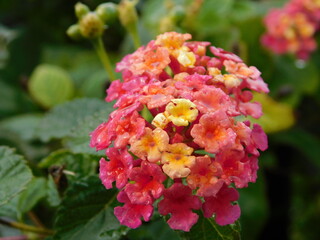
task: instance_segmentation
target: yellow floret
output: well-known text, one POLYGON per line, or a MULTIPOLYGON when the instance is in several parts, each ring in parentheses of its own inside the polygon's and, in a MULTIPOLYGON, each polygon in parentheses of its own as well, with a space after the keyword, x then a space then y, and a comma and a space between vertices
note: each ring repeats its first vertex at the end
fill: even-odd
POLYGON ((188 122, 192 122, 197 118, 198 114, 198 111, 195 104, 190 101, 191 100, 185 99, 174 99, 166 106, 166 110, 164 114, 166 115, 168 120, 173 122, 176 126, 186 126, 190 123, 188 122))
POLYGON ((187 177, 190 173, 190 167, 192 167, 195 163, 195 156, 191 156, 192 152, 193 152, 193 148, 187 146, 186 144, 182 143, 177 143, 168 146, 167 151, 162 154, 161 161, 164 165, 163 166, 163 170, 169 177, 173 179, 176 178, 180 178, 187 177))

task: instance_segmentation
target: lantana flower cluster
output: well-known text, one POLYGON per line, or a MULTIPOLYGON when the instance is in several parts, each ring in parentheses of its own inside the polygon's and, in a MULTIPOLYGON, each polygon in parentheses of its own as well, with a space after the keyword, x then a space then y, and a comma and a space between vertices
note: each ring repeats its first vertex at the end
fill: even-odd
POLYGON ((320 22, 320 1, 316 0, 290 0, 282 9, 274 9, 270 11, 264 20, 268 32, 262 36, 262 43, 273 51, 278 54, 291 53, 295 54, 297 58, 305 60, 309 58, 310 53, 316 49, 316 41, 314 37, 315 33, 319 30, 320 22))
POLYGON ((241 121, 245 115, 258 118, 262 115, 261 104, 252 101, 252 91, 267 93, 269 89, 262 79, 257 68, 247 65, 237 56, 222 49, 211 46, 209 42, 192 42, 190 34, 169 32, 160 35, 154 40, 125 57, 117 65, 116 70, 122 73, 122 80, 113 81, 107 92, 106 102, 116 100, 114 106, 115 110, 111 113, 108 120, 96 128, 91 134, 91 146, 99 150, 106 150, 107 159, 100 159, 100 178, 107 189, 113 188, 113 183, 120 191, 117 197, 122 206, 115 207, 114 212, 120 223, 131 228, 136 228, 142 224, 142 219, 149 222, 156 207, 161 215, 169 217, 168 223, 171 228, 187 231, 198 221, 199 215, 193 210, 202 210, 204 217, 209 218, 215 216, 215 221, 220 225, 227 225, 235 222, 240 217, 240 209, 237 202, 239 195, 236 189, 247 187, 249 182, 255 182, 257 177, 259 150, 267 150, 267 136, 258 124, 251 125, 249 121, 241 121), (206 56, 209 50, 214 57, 206 56))

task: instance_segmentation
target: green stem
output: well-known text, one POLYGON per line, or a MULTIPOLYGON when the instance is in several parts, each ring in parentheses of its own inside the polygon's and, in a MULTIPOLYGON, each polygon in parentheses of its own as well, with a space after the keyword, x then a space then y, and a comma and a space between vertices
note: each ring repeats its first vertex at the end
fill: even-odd
POLYGON ((0 219, 0 224, 1 224, 14 228, 24 231, 32 232, 45 235, 53 235, 54 233, 55 232, 49 229, 41 228, 33 226, 32 226, 22 223, 11 221, 13 222, 2 219, 0 219))
POLYGON ((132 38, 134 43, 134 47, 137 49, 141 46, 141 42, 140 37, 138 31, 137 23, 136 22, 129 27, 127 29, 132 38))
POLYGON ((113 69, 111 65, 110 60, 106 51, 101 37, 97 37, 99 38, 93 40, 92 42, 97 53, 105 69, 108 74, 111 81, 117 80, 116 79, 113 70, 113 69))

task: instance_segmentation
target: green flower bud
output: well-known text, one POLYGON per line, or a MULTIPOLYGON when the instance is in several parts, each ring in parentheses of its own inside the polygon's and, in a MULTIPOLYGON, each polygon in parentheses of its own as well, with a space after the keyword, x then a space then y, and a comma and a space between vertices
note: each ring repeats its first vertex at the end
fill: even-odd
POLYGON ((82 18, 79 23, 80 27, 80 31, 83 37, 91 39, 94 38, 96 38, 102 35, 105 28, 105 25, 95 12, 89 12, 83 17, 82 18))
POLYGON ((137 12, 135 8, 135 5, 139 2, 136 0, 122 0, 120 3, 118 8, 119 12, 119 18, 122 25, 127 28, 131 28, 138 20, 138 17, 137 12))
POLYGON ((79 26, 78 24, 73 24, 75 25, 72 25, 68 28, 66 32, 69 37, 74 40, 80 40, 82 37, 79 26))
POLYGON ((105 3, 101 4, 97 7, 95 11, 100 18, 105 22, 103 23, 108 23, 113 21, 118 15, 118 9, 116 4, 109 2, 107 3, 105 3))
POLYGON ((75 6, 75 13, 77 17, 79 20, 83 17, 88 13, 90 12, 90 9, 84 4, 80 2, 78 2, 75 6))

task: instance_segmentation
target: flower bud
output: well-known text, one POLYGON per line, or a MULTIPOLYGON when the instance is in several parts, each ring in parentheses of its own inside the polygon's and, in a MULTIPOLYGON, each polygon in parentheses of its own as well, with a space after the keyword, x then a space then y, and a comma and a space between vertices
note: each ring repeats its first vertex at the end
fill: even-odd
POLYGON ((78 24, 74 24, 72 25, 68 28, 66 32, 69 37, 74 40, 80 40, 82 37, 79 26, 78 24))
POLYGON ((104 24, 97 14, 93 12, 90 12, 84 16, 80 21, 79 26, 80 24, 80 31, 83 37, 88 38, 96 38, 102 35, 102 34, 104 30, 104 24))
POLYGON ((119 5, 119 9, 118 7, 119 13, 119 18, 121 23, 124 27, 129 28, 138 21, 138 16, 135 7, 138 1, 136 0, 122 0, 119 5))
POLYGON ((117 17, 118 13, 118 9, 116 4, 109 2, 108 3, 104 3, 99 5, 96 9, 95 11, 97 14, 102 20, 105 23, 111 22, 117 17))
POLYGON ((77 17, 79 20, 83 17, 88 13, 90 12, 90 9, 84 4, 80 2, 78 2, 75 6, 75 13, 77 17))

